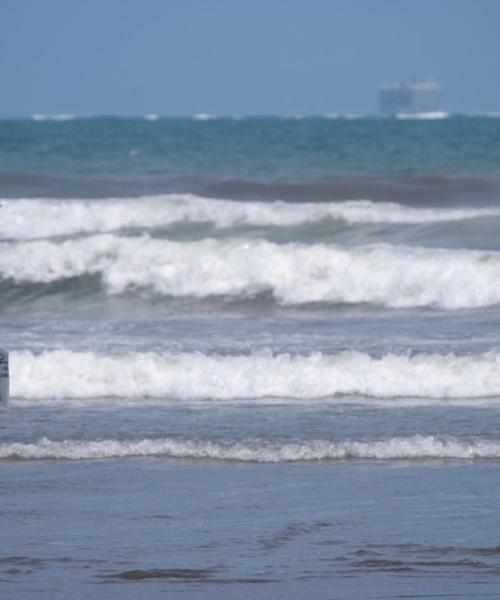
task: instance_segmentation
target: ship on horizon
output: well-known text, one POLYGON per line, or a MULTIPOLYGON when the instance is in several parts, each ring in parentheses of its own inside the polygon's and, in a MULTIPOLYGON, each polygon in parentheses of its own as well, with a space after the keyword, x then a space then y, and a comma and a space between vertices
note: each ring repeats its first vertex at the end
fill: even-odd
POLYGON ((440 107, 441 102, 442 86, 433 80, 413 80, 407 82, 393 83, 381 85, 379 89, 379 108, 382 115, 389 116, 394 116, 400 118, 438 118, 447 116, 447 113, 443 112, 440 107))

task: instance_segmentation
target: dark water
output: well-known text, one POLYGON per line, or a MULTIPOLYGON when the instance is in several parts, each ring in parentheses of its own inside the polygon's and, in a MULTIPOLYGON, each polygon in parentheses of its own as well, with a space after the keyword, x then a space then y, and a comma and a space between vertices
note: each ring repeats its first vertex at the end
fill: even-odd
POLYGON ((453 117, 428 121, 377 119, 90 119, 0 121, 0 345, 10 351, 11 402, 0 410, 1 531, 0 588, 9 598, 130 597, 183 593, 184 597, 351 598, 497 597, 499 568, 500 442, 500 119, 453 117))

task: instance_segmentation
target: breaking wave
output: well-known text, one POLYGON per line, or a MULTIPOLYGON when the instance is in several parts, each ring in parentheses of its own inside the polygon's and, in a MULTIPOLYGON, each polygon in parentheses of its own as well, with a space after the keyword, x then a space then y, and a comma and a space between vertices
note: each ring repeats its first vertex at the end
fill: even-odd
POLYGON ((381 440, 365 441, 348 440, 344 441, 311 440, 292 443, 267 441, 259 439, 238 442, 228 441, 185 440, 172 438, 133 440, 108 439, 91 441, 70 440, 56 441, 43 438, 33 443, 0 443, 0 459, 57 459, 76 460, 130 457, 157 457, 265 463, 328 461, 356 459, 404 460, 455 459, 463 460, 486 459, 500 459, 500 441, 468 440, 451 437, 447 438, 427 437, 417 435, 410 437, 398 437, 381 440))
POLYGON ((356 200, 340 202, 293 203, 280 201, 266 202, 249 202, 206 198, 189 194, 168 194, 124 199, 88 200, 66 200, 32 199, 1 200, 0 239, 27 239, 118 231, 127 228, 149 229, 170 226, 179 222, 207 223, 217 228, 225 228, 239 226, 264 226, 283 227, 298 226, 327 219, 340 220, 350 224, 412 224, 457 221, 494 216, 500 216, 500 207, 470 208, 415 208, 391 202, 375 202, 368 200, 356 200))
POLYGON ((47 114, 43 114, 37 113, 32 115, 32 121, 71 121, 75 119, 75 115, 71 113, 47 114))
POLYGON ((9 280, 17 284, 30 283, 45 284, 70 278, 99 275, 108 294, 120 294, 130 290, 140 290, 164 296, 204 298, 211 296, 247 298, 270 293, 277 302, 287 305, 311 303, 346 304, 365 303, 392 308, 434 307, 444 309, 461 309, 491 306, 500 303, 500 253, 468 250, 441 250, 395 246, 384 244, 346 248, 333 245, 277 244, 262 240, 237 239, 224 241, 212 239, 190 242, 175 242, 147 237, 122 237, 111 235, 99 235, 86 238, 58 242, 45 240, 2 244, 0 256, 0 279, 9 280))
POLYGON ((439 399, 482 398, 500 396, 500 355, 493 352, 464 356, 431 354, 407 355, 390 354, 377 358, 361 352, 349 351, 334 355, 318 353, 307 355, 273 354, 268 351, 247 355, 208 355, 200 353, 159 354, 155 353, 135 353, 108 355, 60 350, 35 354, 25 351, 11 353, 11 393, 14 398, 53 400, 69 399, 110 398, 137 400, 148 398, 183 400, 205 399, 231 401, 236 400, 278 398, 293 400, 318 400, 341 396, 388 398, 402 397, 439 399))
POLYGON ((449 113, 441 111, 429 111, 431 112, 409 113, 398 113, 395 117, 401 120, 439 120, 448 118, 450 115, 449 113))

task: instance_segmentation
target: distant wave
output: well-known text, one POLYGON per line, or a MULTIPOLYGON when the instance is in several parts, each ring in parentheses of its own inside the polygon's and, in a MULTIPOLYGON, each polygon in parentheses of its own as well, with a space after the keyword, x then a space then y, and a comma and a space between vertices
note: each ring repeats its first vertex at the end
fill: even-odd
POLYGON ((292 243, 282 245, 260 240, 243 239, 225 240, 206 239, 192 242, 175 242, 147 237, 121 237, 113 235, 99 235, 58 243, 52 241, 2 242, 0 256, 0 278, 15 283, 47 283, 70 278, 99 275, 108 294, 119 294, 127 291, 140 290, 166 296, 204 298, 211 296, 246 298, 269 293, 278 303, 292 305, 308 303, 349 304, 365 303, 392 308, 433 307, 450 310, 491 306, 500 303, 500 253, 468 250, 442 250, 396 246, 385 244, 347 248, 326 244, 309 245, 292 243))
POLYGON ((350 224, 374 224, 383 223, 398 225, 455 221, 500 216, 500 207, 448 208, 414 208, 391 202, 373 202, 369 200, 355 200, 340 202, 292 203, 280 201, 268 202, 237 201, 207 198, 189 194, 166 194, 124 199, 88 200, 62 200, 36 199, 0 200, 0 239, 27 239, 90 233, 109 232, 127 228, 147 229, 170 226, 177 223, 208 223, 217 228, 252 226, 292 227, 328 219, 343 221, 350 224))
POLYGON ((471 440, 449 437, 417 436, 397 437, 380 440, 351 440, 343 441, 313 440, 291 443, 259 439, 240 441, 217 441, 169 438, 130 440, 107 439, 101 440, 76 440, 68 439, 60 441, 43 438, 33 443, 0 443, 0 459, 15 459, 32 460, 49 459, 88 460, 130 457, 153 457, 265 463, 332 461, 355 459, 388 460, 415 460, 444 459, 472 460, 477 459, 500 459, 500 442, 495 440, 471 440))
POLYGON ((432 112, 410 113, 399 113, 395 116, 401 120, 438 120, 447 118, 450 116, 449 113, 441 111, 436 111, 432 112))
POLYGON ((216 119, 217 117, 216 115, 208 113, 195 113, 192 118, 197 121, 208 121, 216 119))
POLYGON ((41 114, 37 113, 32 115, 32 121, 70 121, 75 119, 75 115, 70 113, 48 114, 41 114))
POLYGON ((27 351, 15 351, 10 354, 12 398, 55 400, 68 399, 115 398, 141 401, 145 398, 192 400, 206 399, 227 401, 274 398, 293 400, 317 400, 345 396, 380 398, 469 399, 500 397, 500 354, 492 352, 466 356, 431 354, 422 354, 411 356, 391 354, 376 358, 361 352, 349 351, 334 355, 318 353, 304 356, 263 352, 250 355, 207 355, 200 353, 131 353, 107 355, 59 350, 37 354, 27 351))
POLYGON ((328 119, 335 120, 339 119, 352 120, 358 120, 368 118, 373 118, 373 116, 365 113, 324 113, 321 117, 328 119))

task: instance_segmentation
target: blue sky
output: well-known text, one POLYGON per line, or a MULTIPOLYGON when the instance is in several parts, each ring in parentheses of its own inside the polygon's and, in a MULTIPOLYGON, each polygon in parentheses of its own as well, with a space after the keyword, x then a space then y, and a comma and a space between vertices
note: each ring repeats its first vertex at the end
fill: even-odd
POLYGON ((376 112, 376 90, 380 83, 417 78, 434 78, 445 86, 442 108, 455 112, 500 111, 500 0, 116 0, 0 0, 0 63, 1 73, 0 116, 28 115, 33 113, 128 114, 155 113, 181 115, 203 112, 219 114, 304 114, 334 112, 376 112))

